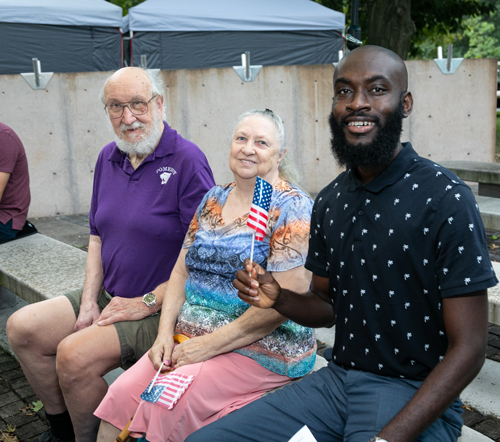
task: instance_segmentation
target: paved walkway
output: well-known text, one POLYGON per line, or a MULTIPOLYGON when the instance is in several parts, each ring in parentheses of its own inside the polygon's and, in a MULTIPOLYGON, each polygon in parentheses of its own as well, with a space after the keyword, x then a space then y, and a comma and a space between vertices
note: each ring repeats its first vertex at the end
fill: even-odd
MULTIPOLYGON (((29 442, 48 428, 43 410, 35 412, 30 408, 38 399, 29 385, 16 359, 11 355, 5 333, 5 325, 7 318, 15 311, 26 303, 0 287, 0 442, 29 442)), ((487 360, 480 374, 464 392, 462 398, 467 405, 464 408, 464 424, 495 441, 500 442, 500 326, 490 324, 487 353, 487 360)), ((63 242, 85 250, 88 243, 88 220, 86 215, 76 215, 31 219, 41 233, 63 242)), ((334 334, 332 330, 320 329, 318 335, 319 341, 325 343, 319 346, 319 354, 333 344, 334 334)), ((487 232, 489 237, 493 233, 500 238, 500 232, 487 232)), ((497 257, 492 253, 492 260, 497 257)))

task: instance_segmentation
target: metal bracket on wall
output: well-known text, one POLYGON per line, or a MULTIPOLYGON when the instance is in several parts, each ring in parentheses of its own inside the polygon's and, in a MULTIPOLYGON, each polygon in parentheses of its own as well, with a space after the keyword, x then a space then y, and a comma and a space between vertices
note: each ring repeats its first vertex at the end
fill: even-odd
POLYGON ((147 66, 147 55, 142 54, 141 57, 140 67, 145 70, 146 70, 151 74, 154 76, 158 75, 158 74, 160 71, 160 69, 148 69, 147 66))
POLYGON ((454 74, 457 69, 463 60, 463 58, 452 58, 453 46, 451 43, 448 47, 448 54, 446 59, 442 59, 442 50, 440 46, 438 49, 438 58, 434 60, 437 65, 443 74, 447 75, 454 74))
POLYGON ((338 64, 342 59, 344 56, 344 52, 343 50, 339 50, 338 53, 338 61, 332 63, 335 68, 336 68, 338 64))
POLYGON ((250 53, 251 52, 247 51, 241 55, 242 59, 242 66, 232 66, 241 79, 242 81, 249 82, 253 81, 255 79, 262 67, 262 65, 258 65, 250 66, 250 53))
POLYGON ((32 58, 33 66, 33 73, 22 73, 20 74, 33 89, 37 90, 41 90, 45 89, 45 88, 52 77, 54 72, 41 72, 41 65, 40 61, 36 58, 32 58))

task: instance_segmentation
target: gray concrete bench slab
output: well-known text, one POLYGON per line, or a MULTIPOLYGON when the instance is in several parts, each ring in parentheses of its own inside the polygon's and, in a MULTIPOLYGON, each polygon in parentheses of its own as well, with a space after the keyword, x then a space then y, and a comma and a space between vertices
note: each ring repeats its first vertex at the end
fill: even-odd
POLYGON ((36 234, 0 245, 0 284, 29 303, 33 303, 54 297, 82 287, 84 283, 87 253, 83 251, 53 239, 41 234, 36 234))
POLYGON ((462 428, 462 433, 461 437, 456 441, 458 442, 495 442, 490 438, 468 427, 464 426, 462 428))
POLYGON ((493 197, 489 197, 476 195, 475 197, 480 211, 481 218, 483 222, 485 228, 496 230, 500 230, 500 198, 493 197))
POLYGON ((480 211, 482 220, 485 227, 491 229, 500 230, 500 163, 479 162, 471 161, 442 161, 440 164, 455 173, 464 181, 478 183, 478 188, 476 198, 480 211))
MULTIPOLYGON (((488 318, 489 322, 500 325, 500 284, 498 284, 494 287, 488 289, 488 318)), ((492 262, 493 267, 496 275, 500 281, 500 262, 492 262)))
POLYGON ((478 195, 481 196, 500 198, 500 163, 481 162, 471 161, 445 161, 439 163, 443 166, 457 174, 463 181, 479 182, 478 191, 478 195))

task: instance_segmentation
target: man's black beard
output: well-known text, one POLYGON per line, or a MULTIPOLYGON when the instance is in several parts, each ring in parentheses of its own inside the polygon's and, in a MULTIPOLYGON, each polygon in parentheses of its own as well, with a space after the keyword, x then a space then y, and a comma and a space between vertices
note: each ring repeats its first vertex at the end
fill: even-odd
POLYGON ((331 141, 331 148, 334 156, 340 166, 346 166, 349 168, 362 167, 371 169, 375 169, 387 165, 392 159, 399 142, 402 130, 404 114, 403 111, 403 103, 401 102, 399 106, 393 113, 388 116, 384 126, 377 117, 374 122, 372 117, 370 117, 361 111, 352 113, 345 117, 338 123, 335 119, 332 111, 329 118, 329 122, 332 136, 331 141), (346 141, 344 130, 346 125, 345 120, 348 117, 366 117, 369 121, 373 121, 378 128, 378 133, 373 141, 367 145, 361 142, 357 144, 351 144, 346 141))

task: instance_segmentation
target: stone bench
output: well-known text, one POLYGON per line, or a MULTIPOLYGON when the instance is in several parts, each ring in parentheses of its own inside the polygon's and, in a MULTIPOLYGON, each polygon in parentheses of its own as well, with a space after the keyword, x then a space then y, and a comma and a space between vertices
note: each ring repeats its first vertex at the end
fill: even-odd
POLYGON ((485 228, 496 230, 500 230, 500 199, 495 197, 489 197, 476 195, 475 197, 480 210, 481 218, 483 222, 485 228))
MULTIPOLYGON (((489 289, 488 290, 488 318, 489 322, 500 325, 500 284, 496 284, 498 285, 489 289)), ((498 279, 500 280, 500 262, 492 262, 493 267, 498 279)))
POLYGON ((76 248, 38 233, 33 235, 16 240, 0 245, 0 284, 29 303, 39 302, 83 287, 85 275, 87 253, 76 248))
POLYGON ((468 161, 442 161, 440 164, 455 173, 463 180, 465 181, 478 183, 478 194, 476 198, 480 211, 482 220, 485 227, 491 229, 500 230, 500 163, 495 163, 468 161))
POLYGON ((477 182, 479 184, 478 189, 478 195, 480 196, 500 198, 500 163, 496 163, 469 161, 445 161, 439 163, 443 166, 457 174, 463 181, 477 182))

